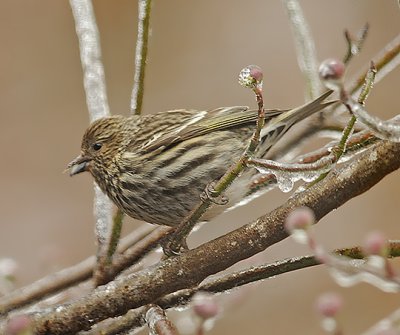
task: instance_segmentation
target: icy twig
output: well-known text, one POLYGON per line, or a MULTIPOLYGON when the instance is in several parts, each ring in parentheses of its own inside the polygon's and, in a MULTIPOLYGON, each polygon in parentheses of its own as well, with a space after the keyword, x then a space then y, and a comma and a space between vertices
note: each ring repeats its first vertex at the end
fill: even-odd
MULTIPOLYGON (((101 52, 99 35, 91 0, 70 0, 70 3, 75 21, 76 32, 78 37, 82 65, 84 78, 84 86, 86 94, 86 99, 91 122, 110 115, 107 98, 103 66, 101 60, 101 52)), ((95 230, 98 244, 97 256, 98 264, 98 268, 97 275, 101 277, 101 273, 105 271, 110 260, 108 253, 109 245, 111 237, 111 229, 113 221, 112 216, 112 203, 95 183, 95 193, 94 208, 96 220, 95 230)))
POLYGON ((288 192, 291 191, 296 181, 301 180, 308 182, 311 182, 317 179, 320 175, 329 171, 337 160, 334 154, 329 154, 312 163, 282 163, 264 159, 250 158, 248 161, 248 165, 256 168, 260 173, 267 174, 273 174, 278 183, 278 187, 284 192, 288 192))
POLYGON ((395 142, 400 142, 400 123, 396 121, 384 121, 368 113, 364 107, 364 103, 370 92, 375 81, 376 73, 376 68, 373 62, 371 62, 370 68, 366 75, 364 84, 362 87, 358 101, 355 101, 345 88, 342 79, 342 73, 340 76, 336 76, 335 69, 339 67, 344 67, 343 63, 337 60, 327 60, 322 63, 320 67, 320 75, 327 87, 335 90, 339 92, 341 101, 346 107, 357 119, 359 121, 370 129, 378 138, 395 142))
POLYGON ((353 57, 359 54, 361 50, 369 31, 369 25, 367 22, 354 38, 346 28, 344 35, 347 43, 347 52, 345 56, 344 55, 343 63, 347 65, 353 57))
MULTIPOLYGON (((294 209, 288 216, 285 225, 287 230, 297 242, 308 245, 315 254, 317 259, 328 267, 332 276, 339 285, 347 287, 362 282, 366 282, 386 292, 400 292, 400 276, 395 273, 387 258, 390 248, 390 243, 375 233, 368 241, 368 248, 364 248, 366 258, 361 260, 355 261, 348 257, 343 255, 339 255, 326 251, 324 247, 318 243, 313 234, 312 226, 315 222, 313 211, 307 207, 294 209)), ((400 244, 399 240, 393 243, 400 244)))
POLYGON ((82 64, 84 79, 84 84, 86 95, 86 99, 90 117, 92 122, 99 118, 108 116, 110 115, 107 98, 103 66, 101 60, 101 53, 99 35, 91 0, 70 0, 70 3, 75 21, 75 27, 79 42, 80 54, 82 64))
POLYGON ((160 306, 156 305, 150 305, 145 315, 145 319, 148 326, 151 334, 156 335, 178 335, 178 332, 176 328, 172 323, 166 316, 164 310, 160 306))
POLYGON ((135 63, 134 83, 131 98, 130 108, 132 114, 141 114, 143 101, 145 72, 148 49, 148 40, 150 28, 150 19, 152 0, 138 0, 138 28, 136 44, 135 63))
POLYGON ((361 334, 364 335, 382 335, 380 334, 394 335, 399 334, 400 330, 400 309, 397 309, 392 313, 388 316, 380 321, 365 332, 361 334))
MULTIPOLYGON (((341 158, 344 159, 348 159, 364 150, 369 146, 377 141, 377 138, 373 136, 373 134, 365 130, 351 136, 347 142, 346 148, 341 158)), ((294 163, 288 163, 289 165, 294 164, 308 164, 315 163, 324 158, 331 156, 335 149, 340 143, 334 140, 333 142, 329 143, 324 147, 298 157, 296 159, 294 163)), ((272 173, 258 175, 256 178, 255 177, 249 187, 250 191, 246 194, 245 201, 247 197, 251 197, 258 193, 259 191, 264 193, 272 189, 277 186, 275 175, 272 173)))
POLYGON ((304 16, 300 5, 297 0, 283 0, 284 5, 285 4, 294 37, 297 54, 298 65, 306 80, 307 86, 307 100, 313 99, 320 95, 322 88, 317 74, 318 64, 316 54, 314 41, 311 35, 310 29, 304 16))
MULTIPOLYGON (((379 82, 387 75, 393 71, 396 67, 400 65, 400 33, 392 41, 388 43, 382 51, 372 59, 372 60, 375 65, 377 73, 376 74, 375 83, 379 82)), ((350 95, 358 94, 364 84, 369 68, 365 71, 356 77, 358 78, 346 89, 352 94, 350 95)))

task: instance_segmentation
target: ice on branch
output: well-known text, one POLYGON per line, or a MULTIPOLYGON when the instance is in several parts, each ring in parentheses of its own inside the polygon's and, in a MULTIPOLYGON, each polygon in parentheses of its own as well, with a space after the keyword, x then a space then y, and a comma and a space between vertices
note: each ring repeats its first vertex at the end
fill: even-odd
MULTIPOLYGON (((339 92, 342 102, 357 119, 360 122, 370 129, 378 138, 395 142, 400 142, 400 123, 392 120, 388 121, 384 121, 377 117, 368 113, 362 103, 355 101, 349 93, 345 89, 343 83, 343 78, 345 70, 345 65, 341 61, 334 59, 328 59, 321 63, 319 70, 319 74, 321 79, 327 88, 335 90, 339 92)), ((375 78, 376 70, 374 65, 372 62, 369 72, 367 73, 366 80, 363 91, 366 96, 360 95, 363 102, 372 87, 375 78)))
POLYGON ((336 159, 331 155, 319 159, 317 162, 307 164, 291 163, 290 164, 277 162, 271 160, 257 159, 249 159, 248 165, 256 168, 261 174, 273 174, 281 191, 285 192, 289 192, 293 189, 295 182, 302 180, 306 182, 311 182, 317 179, 322 174, 330 171, 336 159))
POLYGON ((308 209, 296 209, 289 214, 285 224, 286 228, 299 243, 307 244, 314 253, 318 260, 328 266, 331 275, 340 286, 347 287, 353 286, 364 281, 386 292, 400 292, 400 276, 395 272, 387 258, 387 250, 388 242, 378 233, 373 233, 367 238, 365 250, 372 252, 368 254, 364 260, 353 259, 343 255, 327 252, 323 246, 318 243, 312 234, 312 211, 308 209))

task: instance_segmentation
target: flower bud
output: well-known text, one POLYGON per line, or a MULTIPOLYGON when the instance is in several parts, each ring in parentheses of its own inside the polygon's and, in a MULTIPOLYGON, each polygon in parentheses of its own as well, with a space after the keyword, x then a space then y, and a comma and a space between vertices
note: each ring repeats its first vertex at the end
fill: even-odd
POLYGON ((388 252, 388 242, 386 237, 382 233, 378 231, 375 231, 368 234, 364 242, 363 249, 366 255, 376 255, 386 257, 386 256, 388 252))
POLYGON ((333 318, 343 306, 343 300, 341 296, 335 293, 325 293, 318 297, 318 298, 316 302, 316 311, 324 317, 333 318))
POLYGON ((306 207, 295 208, 292 212, 290 212, 286 219, 285 223, 285 227, 287 231, 291 233, 295 230, 302 229, 300 230, 305 230, 307 229, 315 223, 315 218, 314 213, 310 208, 306 207))
POLYGON ((328 88, 332 89, 336 89, 342 85, 342 81, 345 71, 345 67, 344 63, 339 60, 335 59, 327 59, 320 64, 319 70, 319 74, 320 78, 328 88))
POLYGON ((210 319, 215 317, 219 314, 220 310, 219 306, 216 302, 213 295, 205 292, 198 292, 193 296, 192 300, 192 304, 193 310, 201 319, 205 320, 210 319))
POLYGON ((19 315, 12 317, 8 322, 6 328, 6 335, 33 335, 32 326, 32 321, 29 316, 25 315, 19 315))
POLYGON ((239 74, 239 78, 238 80, 240 85, 252 89, 260 89, 262 88, 263 80, 263 74, 262 70, 259 66, 255 65, 250 65, 244 68, 243 68, 239 74))

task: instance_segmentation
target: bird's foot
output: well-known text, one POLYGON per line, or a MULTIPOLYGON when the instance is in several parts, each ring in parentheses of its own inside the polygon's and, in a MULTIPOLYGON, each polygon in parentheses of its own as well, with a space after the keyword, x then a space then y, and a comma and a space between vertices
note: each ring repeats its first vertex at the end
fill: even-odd
POLYGON ((174 233, 173 233, 169 236, 168 236, 164 242, 163 241, 161 245, 164 254, 167 258, 173 256, 177 256, 189 250, 188 245, 187 247, 186 239, 179 241, 175 238, 174 233))
POLYGON ((218 194, 215 190, 215 186, 216 182, 214 181, 208 184, 203 192, 200 196, 200 197, 203 202, 207 200, 209 200, 215 204, 220 205, 226 205, 229 201, 228 197, 223 194, 218 194))

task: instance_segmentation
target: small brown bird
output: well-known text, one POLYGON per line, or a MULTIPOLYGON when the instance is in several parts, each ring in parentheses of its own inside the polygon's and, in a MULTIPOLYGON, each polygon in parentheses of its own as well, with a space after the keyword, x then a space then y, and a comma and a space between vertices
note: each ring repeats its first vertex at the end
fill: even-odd
MULTIPOLYGON (((90 125, 83 137, 80 155, 67 166, 72 176, 85 171, 90 172, 99 186, 123 212, 132 217, 156 224, 172 226, 178 225, 181 221, 199 201, 199 197, 209 183, 221 177, 230 165, 238 159, 245 149, 254 130, 258 111, 236 106, 206 111, 182 110, 167 111, 145 116, 113 116, 97 120, 90 125)), ((263 157, 276 142, 296 123, 321 110, 333 102, 323 102, 332 92, 328 91, 317 99, 295 109, 282 111, 276 110, 266 110, 266 124, 261 133, 261 139, 256 156, 263 157)), ((254 174, 254 169, 248 169, 227 189, 227 195, 231 205, 240 200, 247 191, 245 186, 254 174)), ((204 219, 208 220, 223 211, 227 207, 216 206, 206 214, 204 219)))

